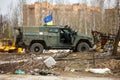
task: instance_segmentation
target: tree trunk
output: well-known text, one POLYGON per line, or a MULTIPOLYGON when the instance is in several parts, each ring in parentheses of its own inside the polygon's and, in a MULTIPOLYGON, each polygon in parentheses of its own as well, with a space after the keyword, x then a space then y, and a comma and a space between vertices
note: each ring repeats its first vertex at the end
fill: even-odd
POLYGON ((112 55, 115 56, 117 53, 118 43, 120 39, 120 27, 119 25, 119 29, 116 37, 114 46, 112 55))
POLYGON ((119 0, 118 0, 117 4, 118 16, 118 23, 119 29, 116 37, 115 40, 113 51, 112 55, 115 56, 117 53, 118 43, 120 39, 120 21, 119 23, 120 19, 120 14, 119 10, 120 12, 119 5, 119 0))

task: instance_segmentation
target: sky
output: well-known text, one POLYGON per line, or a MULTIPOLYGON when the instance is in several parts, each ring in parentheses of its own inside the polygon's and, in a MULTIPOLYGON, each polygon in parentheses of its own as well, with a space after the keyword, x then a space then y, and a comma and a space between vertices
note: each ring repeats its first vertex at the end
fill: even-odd
MULTIPOLYGON (((10 8, 14 8, 17 4, 18 0, 0 0, 1 1, 0 4, 0 13, 5 14, 7 13, 9 7, 10 10, 10 8), (12 6, 11 7, 11 5, 12 5, 12 6)), ((77 3, 84 3, 85 0, 62 0, 66 2, 64 3, 68 3, 69 1, 70 4, 77 3)), ((110 4, 108 6, 107 2, 108 4, 108 0, 105 0, 105 8, 111 7, 109 8, 111 8, 115 6, 115 0, 111 0, 110 4)), ((32 4, 36 1, 53 1, 54 5, 56 0, 27 0, 28 5, 29 4, 32 4)), ((91 3, 95 5, 94 6, 98 5, 94 2, 97 2, 99 0, 86 0, 88 6, 89 5, 90 7, 91 3)))

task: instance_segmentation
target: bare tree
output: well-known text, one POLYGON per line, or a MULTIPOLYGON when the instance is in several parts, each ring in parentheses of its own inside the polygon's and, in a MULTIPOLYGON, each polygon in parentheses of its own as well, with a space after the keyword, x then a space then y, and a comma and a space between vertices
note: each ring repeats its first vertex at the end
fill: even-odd
POLYGON ((19 0, 18 3, 17 9, 18 13, 18 24, 19 26, 23 26, 23 7, 26 3, 26 0, 19 0))
POLYGON ((19 0, 17 6, 13 6, 13 2, 10 3, 10 6, 9 4, 7 10, 8 10, 7 14, 4 16, 2 17, 4 17, 3 20, 3 27, 2 32, 3 30, 4 37, 9 38, 13 38, 14 30, 13 28, 16 27, 18 27, 19 24, 21 27, 22 23, 22 13, 23 9, 22 11, 23 2, 26 0, 19 0))
POLYGON ((2 34, 3 22, 3 17, 2 16, 4 15, 0 14, 0 28, 1 26, 0 31, 0 38, 2 38, 2 34))

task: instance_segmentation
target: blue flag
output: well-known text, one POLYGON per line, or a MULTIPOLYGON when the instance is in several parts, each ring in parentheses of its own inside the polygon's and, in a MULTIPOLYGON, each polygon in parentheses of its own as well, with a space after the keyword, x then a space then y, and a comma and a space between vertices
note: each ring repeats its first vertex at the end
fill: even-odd
POLYGON ((44 22, 47 23, 52 21, 52 14, 49 15, 44 18, 44 22))

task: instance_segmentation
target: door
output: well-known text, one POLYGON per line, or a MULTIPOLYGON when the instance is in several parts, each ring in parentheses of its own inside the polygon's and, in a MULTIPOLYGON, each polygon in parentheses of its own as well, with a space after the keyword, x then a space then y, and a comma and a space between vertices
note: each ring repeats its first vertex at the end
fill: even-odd
POLYGON ((60 30, 60 45, 67 48, 67 47, 71 47, 73 43, 71 31, 69 29, 63 28, 61 29, 60 30))
POLYGON ((52 47, 56 47, 58 44, 58 35, 59 37, 58 33, 58 29, 56 28, 50 28, 48 29, 47 40, 47 46, 52 47))

